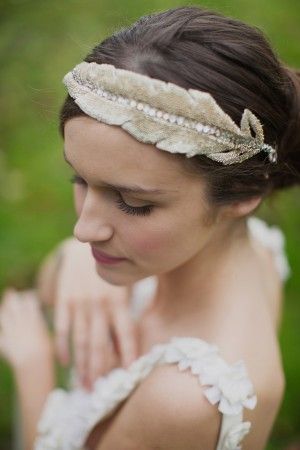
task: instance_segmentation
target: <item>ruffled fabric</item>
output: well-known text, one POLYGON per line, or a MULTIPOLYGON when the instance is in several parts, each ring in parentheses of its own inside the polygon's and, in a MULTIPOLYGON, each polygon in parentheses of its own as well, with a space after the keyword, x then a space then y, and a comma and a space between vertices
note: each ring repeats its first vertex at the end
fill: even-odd
MULTIPOLYGON (((179 371, 190 370, 193 375, 197 376, 202 388, 200 395, 204 395, 210 403, 217 406, 222 415, 221 432, 216 450, 241 450, 241 441, 250 430, 251 422, 242 422, 242 416, 243 408, 255 409, 257 399, 242 359, 233 364, 229 364, 220 356, 218 347, 201 339, 192 337, 174 337, 168 343, 153 346, 150 352, 134 361, 128 369, 116 368, 107 375, 99 378, 95 383, 92 392, 84 390, 77 381, 73 373, 71 390, 56 389, 49 394, 38 427, 38 434, 34 450, 84 450, 84 443, 95 424, 112 414, 119 404, 130 395, 135 388, 151 371, 154 367, 164 364, 176 364, 179 371)), ((247 219, 250 232, 253 237, 272 250, 276 266, 282 279, 286 280, 290 275, 291 271, 285 252, 285 239, 281 230, 275 226, 270 227, 263 220, 252 216, 247 219)), ((149 277, 134 285, 133 302, 134 315, 138 317, 141 311, 151 299, 157 285, 156 277, 149 277)))
MULTIPOLYGON (((35 444, 34 450, 83 450, 85 441, 94 426, 112 413, 123 400, 127 398, 137 385, 157 366, 164 364, 176 364, 180 371, 190 369, 193 374, 198 377, 199 382, 204 388, 203 393, 211 404, 218 404, 218 408, 223 414, 222 420, 228 416, 236 416, 236 427, 240 422, 240 413, 244 407, 254 409, 257 400, 242 360, 232 365, 226 363, 219 354, 218 347, 198 338, 186 337, 174 337, 168 343, 153 346, 150 352, 134 361, 128 369, 118 368, 114 369, 107 375, 99 378, 95 383, 91 392, 78 387, 68 392, 61 389, 56 389, 50 393, 38 425, 38 437, 35 444)), ((237 450, 237 437, 249 430, 249 425, 244 425, 240 428, 232 428, 226 438, 222 450, 237 450)))
POLYGON ((231 428, 225 436, 224 442, 223 446, 224 450, 241 450, 242 447, 239 445, 244 437, 245 435, 249 433, 251 427, 251 423, 249 421, 241 423, 240 423, 231 427, 231 428))
POLYGON ((170 347, 166 349, 165 358, 166 362, 177 362, 179 370, 185 370, 189 367, 193 375, 197 375, 200 383, 205 387, 204 394, 211 404, 218 404, 218 409, 224 414, 232 415, 239 414, 244 407, 252 409, 256 406, 257 400, 252 383, 248 377, 244 362, 241 360, 231 365, 227 363, 219 354, 218 346, 196 338, 183 337, 185 338, 172 338, 170 347))
POLYGON ((291 273, 291 269, 286 255, 285 246, 285 237, 283 233, 280 228, 274 225, 272 226, 268 225, 266 222, 259 218, 254 216, 250 216, 247 220, 248 227, 254 239, 256 239, 272 251, 274 258, 274 262, 282 280, 286 280, 290 277, 291 273))

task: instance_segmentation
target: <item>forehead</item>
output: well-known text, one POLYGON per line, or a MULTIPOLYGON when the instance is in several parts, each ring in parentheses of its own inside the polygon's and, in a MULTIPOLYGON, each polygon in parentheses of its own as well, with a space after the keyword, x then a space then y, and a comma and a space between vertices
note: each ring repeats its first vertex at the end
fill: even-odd
POLYGON ((68 120, 65 125, 65 155, 75 169, 81 174, 87 174, 91 177, 95 177, 117 181, 129 181, 162 189, 178 189, 182 183, 188 183, 191 177, 183 171, 182 164, 176 156, 159 149, 154 145, 138 141, 119 126, 109 125, 98 121, 90 117, 80 116, 68 120))

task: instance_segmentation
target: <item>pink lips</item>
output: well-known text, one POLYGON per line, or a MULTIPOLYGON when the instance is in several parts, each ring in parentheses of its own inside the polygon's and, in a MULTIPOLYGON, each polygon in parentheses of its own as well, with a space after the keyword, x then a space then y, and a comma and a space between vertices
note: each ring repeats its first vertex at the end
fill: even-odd
POLYGON ((95 259, 99 262, 107 264, 113 264, 117 263, 126 259, 127 258, 119 258, 113 257, 92 247, 92 253, 95 259))

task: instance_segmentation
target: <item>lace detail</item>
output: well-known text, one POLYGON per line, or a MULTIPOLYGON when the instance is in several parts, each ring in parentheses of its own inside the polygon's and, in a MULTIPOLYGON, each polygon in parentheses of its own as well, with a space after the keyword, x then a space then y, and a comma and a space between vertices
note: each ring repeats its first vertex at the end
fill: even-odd
POLYGON ((239 446, 240 442, 249 431, 251 426, 251 424, 248 420, 247 422, 240 423, 231 427, 231 428, 225 436, 224 442, 223 446, 224 450, 241 450, 241 446, 239 446))
MULTIPOLYGON (((184 337, 174 337, 168 343, 153 346, 149 353, 142 356, 132 363, 128 369, 118 368, 114 369, 107 375, 99 378, 95 383, 91 392, 78 387, 68 392, 61 389, 56 389, 49 394, 41 419, 38 425, 38 437, 35 444, 35 450, 82 450, 85 442, 92 428, 100 421, 112 414, 121 401, 127 398, 133 390, 151 371, 154 367, 168 363, 175 363, 180 371, 190 369, 193 374, 198 377, 199 382, 204 388, 203 393, 211 404, 218 404, 218 408, 223 414, 223 421, 228 417, 235 427, 240 424, 243 407, 254 409, 257 399, 242 360, 232 365, 225 362, 219 354, 218 347, 198 338, 184 337)), ((237 450, 236 443, 237 430, 240 430, 238 436, 249 431, 250 423, 245 422, 239 429, 231 427, 220 450, 237 450)))
POLYGON ((286 280, 291 274, 291 269, 286 255, 285 248, 285 237, 283 233, 280 228, 274 225, 270 226, 264 221, 254 216, 250 216, 247 220, 248 226, 251 233, 253 237, 259 241, 273 252, 274 260, 275 264, 280 275, 281 279, 286 280))

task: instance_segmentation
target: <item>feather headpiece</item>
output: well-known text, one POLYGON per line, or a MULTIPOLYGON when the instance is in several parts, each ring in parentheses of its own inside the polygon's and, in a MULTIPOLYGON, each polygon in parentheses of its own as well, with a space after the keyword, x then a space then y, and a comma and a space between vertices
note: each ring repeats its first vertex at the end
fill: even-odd
POLYGON ((186 89, 171 82, 167 82, 128 70, 117 68, 110 64, 103 64, 82 62, 64 76, 63 81, 70 95, 85 113, 101 122, 112 125, 119 125, 138 140, 145 143, 154 144, 157 148, 173 153, 182 153, 189 157, 197 155, 204 155, 225 165, 241 162, 262 151, 266 152, 271 162, 277 162, 277 153, 275 149, 264 142, 264 136, 262 124, 256 116, 248 109, 244 109, 239 128, 228 114, 224 112, 209 93, 193 89, 186 89), (252 137, 251 129, 256 135, 252 137))

